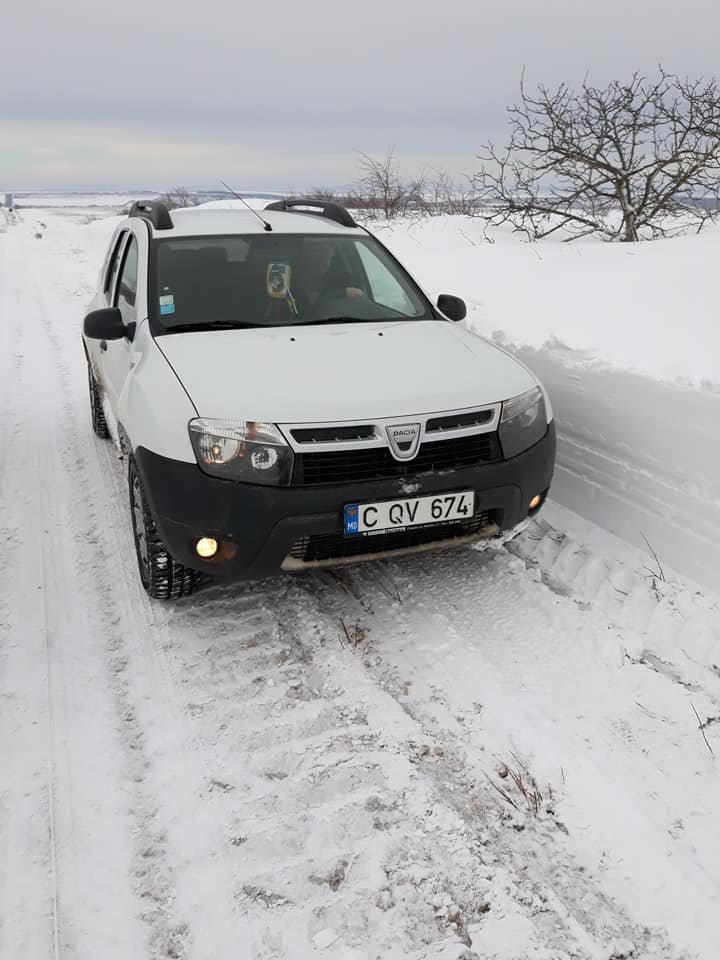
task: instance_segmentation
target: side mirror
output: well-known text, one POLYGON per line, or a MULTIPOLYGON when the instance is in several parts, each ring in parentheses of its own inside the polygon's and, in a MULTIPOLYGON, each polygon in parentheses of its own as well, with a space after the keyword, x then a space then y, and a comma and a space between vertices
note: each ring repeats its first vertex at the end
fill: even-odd
POLYGON ((116 307, 96 309, 85 316, 84 323, 84 333, 88 338, 100 340, 119 340, 126 336, 127 332, 120 309, 116 307))
POLYGON ((461 321, 466 317, 467 311, 465 302, 461 298, 451 295, 443 294, 438 297, 437 306, 440 311, 452 321, 461 321))

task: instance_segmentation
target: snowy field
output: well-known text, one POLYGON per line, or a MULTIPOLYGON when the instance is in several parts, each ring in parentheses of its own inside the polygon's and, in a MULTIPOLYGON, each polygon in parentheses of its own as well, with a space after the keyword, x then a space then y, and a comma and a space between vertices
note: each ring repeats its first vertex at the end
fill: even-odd
POLYGON ((720 601, 714 593, 720 568, 719 333, 707 277, 720 240, 717 234, 639 248, 486 243, 476 225, 445 220, 381 233, 430 289, 466 296, 473 327, 518 349, 545 379, 557 410, 560 467, 552 498, 539 518, 513 537, 483 547, 240 586, 215 586, 173 606, 151 603, 141 591, 135 568, 123 470, 110 444, 95 439, 90 428, 80 326, 114 219, 87 221, 85 204, 0 216, 0 956, 4 960, 168 958, 266 960, 717 960, 720 931, 720 601))

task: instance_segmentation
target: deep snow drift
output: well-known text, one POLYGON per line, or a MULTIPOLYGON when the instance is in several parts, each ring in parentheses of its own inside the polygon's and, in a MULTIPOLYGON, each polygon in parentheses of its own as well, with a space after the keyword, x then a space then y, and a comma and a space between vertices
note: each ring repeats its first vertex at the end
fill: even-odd
MULTIPOLYGON (((251 585, 210 588, 174 606, 150 603, 140 591, 132 550, 124 473, 111 444, 95 440, 90 429, 79 327, 112 224, 80 223, 63 211, 21 212, 0 237, 0 691, 0 957, 6 958, 303 960, 324 957, 350 960, 715 960, 720 939, 720 773, 720 608, 715 597, 658 570, 653 559, 554 502, 516 537, 481 547, 251 585)), ((439 245, 437 265, 455 262, 439 245)))
POLYGON ((720 258, 720 226, 696 236, 634 245, 591 242, 527 244, 499 230, 487 240, 480 221, 449 217, 379 230, 379 235, 418 276, 430 294, 453 293, 467 298, 471 328, 512 350, 540 376, 551 394, 558 425, 558 469, 552 492, 554 499, 648 552, 648 542, 666 566, 720 591, 720 329, 716 297, 710 282, 720 258))

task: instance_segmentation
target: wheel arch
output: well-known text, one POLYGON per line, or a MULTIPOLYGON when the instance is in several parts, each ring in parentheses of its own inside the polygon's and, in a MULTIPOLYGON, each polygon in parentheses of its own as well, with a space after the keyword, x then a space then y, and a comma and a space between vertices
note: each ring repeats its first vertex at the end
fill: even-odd
POLYGON ((137 329, 132 358, 132 371, 126 380, 118 402, 118 424, 122 426, 124 447, 127 453, 134 453, 138 448, 143 447, 159 455, 183 462, 195 463, 196 459, 190 440, 188 424, 198 413, 174 370, 150 333, 146 320, 137 329))

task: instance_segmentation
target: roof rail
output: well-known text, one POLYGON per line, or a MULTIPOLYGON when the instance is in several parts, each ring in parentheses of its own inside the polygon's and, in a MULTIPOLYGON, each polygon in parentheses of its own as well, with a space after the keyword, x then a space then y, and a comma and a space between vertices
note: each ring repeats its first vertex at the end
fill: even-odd
POLYGON ((310 198, 301 199, 286 199, 269 203, 264 209, 269 210, 306 213, 325 217, 347 227, 354 227, 358 226, 348 211, 339 204, 310 198))
POLYGON ((170 213, 166 205, 160 201, 155 200, 151 201, 138 201, 132 204, 128 217, 139 217, 148 220, 156 230, 160 230, 173 229, 174 224, 171 218, 170 213))

